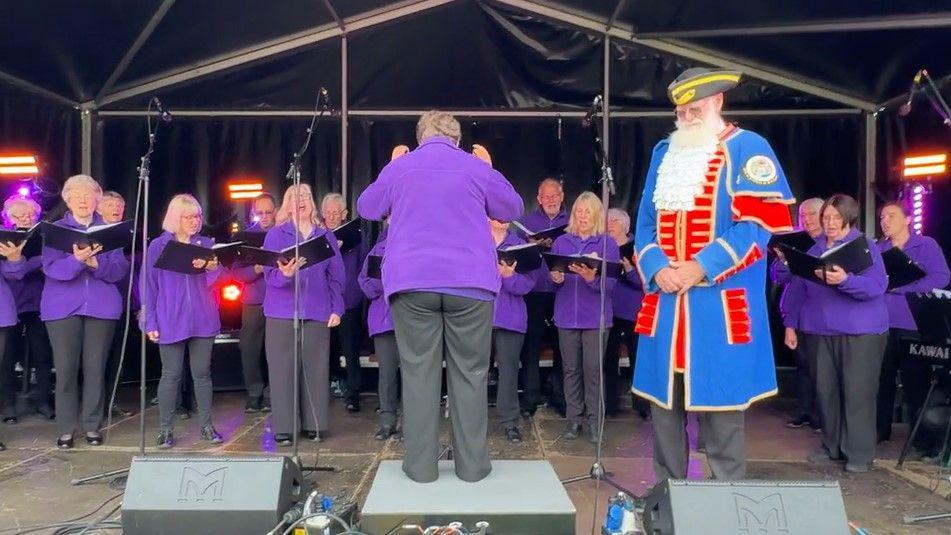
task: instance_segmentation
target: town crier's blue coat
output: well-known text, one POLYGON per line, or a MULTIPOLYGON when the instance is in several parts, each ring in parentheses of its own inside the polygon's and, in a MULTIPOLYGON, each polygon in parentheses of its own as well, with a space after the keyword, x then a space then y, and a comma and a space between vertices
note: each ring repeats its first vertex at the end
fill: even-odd
POLYGON ((768 142, 758 134, 728 126, 709 161, 702 193, 695 195, 693 210, 659 210, 653 201, 659 167, 669 148, 669 139, 662 140, 654 149, 637 218, 635 241, 639 269, 646 294, 634 328, 640 334, 632 392, 670 409, 675 371, 684 372, 685 410, 700 411, 744 410, 754 401, 777 393, 775 369, 767 315, 765 292, 767 243, 772 232, 791 230, 789 205, 794 202, 784 174, 768 142), (703 281, 682 295, 662 293, 654 280, 655 274, 674 260, 697 260, 707 273, 703 281))

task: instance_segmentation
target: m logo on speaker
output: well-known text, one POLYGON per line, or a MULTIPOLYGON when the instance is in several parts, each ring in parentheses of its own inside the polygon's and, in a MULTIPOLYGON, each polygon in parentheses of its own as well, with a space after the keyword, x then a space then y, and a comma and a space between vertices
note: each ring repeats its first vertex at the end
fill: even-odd
POLYGON ((781 495, 777 493, 758 499, 734 492, 733 495, 735 503, 739 533, 755 534, 789 533, 789 529, 785 509, 781 495))
POLYGON ((224 479, 228 467, 222 467, 211 471, 206 474, 185 465, 182 471, 181 481, 178 499, 179 502, 189 502, 221 501, 224 488, 224 479))

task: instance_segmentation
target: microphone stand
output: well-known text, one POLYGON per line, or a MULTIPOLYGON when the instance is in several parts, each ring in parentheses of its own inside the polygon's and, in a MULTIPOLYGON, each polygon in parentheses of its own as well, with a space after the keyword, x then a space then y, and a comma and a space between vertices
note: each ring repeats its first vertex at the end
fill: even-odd
POLYGON ((920 73, 927 83, 931 92, 924 91, 926 97, 935 111, 942 119, 943 124, 951 128, 951 109, 943 97, 940 91, 926 69, 921 69, 920 73))
MULTIPOLYGON (((605 417, 604 382, 604 360, 606 328, 604 309, 607 294, 606 283, 608 263, 605 256, 610 238, 607 234, 607 216, 610 197, 615 191, 612 171, 608 161, 604 143, 603 126, 599 120, 592 120, 595 127, 596 157, 600 162, 601 172, 601 198, 605 231, 601 255, 600 286, 599 290, 600 294, 598 366, 599 382, 599 402, 597 418, 598 440, 596 446, 595 460, 588 473, 570 477, 560 480, 563 485, 593 479, 600 487, 600 481, 604 481, 619 491, 627 494, 633 498, 640 498, 635 493, 619 484, 612 478, 613 474, 605 469, 602 458, 603 436, 605 417)), ((593 117, 599 108, 603 111, 603 102, 599 96, 592 105, 589 116, 593 117)))
MULTIPOLYGON (((299 439, 301 420, 299 416, 300 390, 300 375, 302 368, 301 356, 303 339, 302 332, 302 321, 300 315, 300 272, 299 267, 294 273, 294 280, 293 335, 294 339, 293 354, 294 367, 293 378, 293 397, 292 412, 294 424, 293 431, 293 449, 292 460, 304 471, 305 467, 301 465, 299 454, 299 439)), ((309 147, 312 136, 325 112, 330 111, 329 99, 326 89, 321 88, 315 103, 315 109, 302 146, 294 155, 286 177, 292 181, 295 193, 299 199, 301 182, 301 165, 302 157, 309 147)), ((294 214, 295 233, 294 252, 295 261, 299 259, 300 235, 300 214, 298 208, 298 199, 294 199, 294 214)), ((305 468, 309 471, 335 471, 334 467, 326 467, 314 466, 305 468)), ((319 433, 319 423, 316 410, 312 408, 317 426, 315 431, 319 433)))
MULTIPOLYGON (((150 269, 148 262, 148 222, 150 171, 151 157, 154 151, 156 135, 162 123, 168 121, 163 116, 152 129, 151 114, 153 105, 159 102, 154 95, 149 102, 147 111, 148 139, 147 150, 140 160, 135 212, 133 217, 134 225, 138 223, 141 213, 141 237, 142 255, 140 280, 146 280, 150 269), (139 211, 140 201, 143 210, 139 211)), ((147 334, 143 326, 140 339, 139 420, 139 456, 145 456, 146 413, 146 360, 147 334)), ((128 473, 131 467, 127 467, 71 480, 71 485, 81 485, 88 482, 128 473)), ((131 286, 135 284, 134 275, 136 253, 134 243, 131 249, 129 287, 127 293, 127 307, 131 300, 131 286)), ((148 299, 147 292, 140 292, 140 310, 145 310, 148 299)), ((119 368, 121 372, 121 361, 124 357, 126 337, 124 335, 122 354, 119 368)), ((133 243, 135 235, 135 226, 133 232, 133 243)), ((111 419, 111 401, 109 407, 111 419)), ((126 314, 132 314, 129 309, 126 314)), ((127 323, 131 319, 127 317, 127 323)))

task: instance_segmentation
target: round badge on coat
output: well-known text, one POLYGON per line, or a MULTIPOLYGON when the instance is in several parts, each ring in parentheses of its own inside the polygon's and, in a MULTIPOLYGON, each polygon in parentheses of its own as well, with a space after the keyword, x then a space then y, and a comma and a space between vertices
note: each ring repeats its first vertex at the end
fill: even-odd
POLYGON ((747 179, 756 184, 763 185, 771 184, 777 181, 777 171, 776 164, 768 157, 764 155, 756 155, 748 159, 743 167, 743 173, 747 179))

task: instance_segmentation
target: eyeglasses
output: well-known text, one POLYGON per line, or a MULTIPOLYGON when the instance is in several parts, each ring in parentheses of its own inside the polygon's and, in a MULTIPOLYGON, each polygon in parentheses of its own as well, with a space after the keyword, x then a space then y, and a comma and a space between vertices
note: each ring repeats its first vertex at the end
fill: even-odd
POLYGON ((695 117, 700 117, 703 112, 704 108, 701 104, 700 106, 680 107, 675 108, 675 114, 678 119, 684 119, 690 116, 695 117))
POLYGON ((181 218, 190 221, 200 221, 201 219, 201 215, 200 213, 196 213, 194 214, 190 214, 182 215, 181 218))

